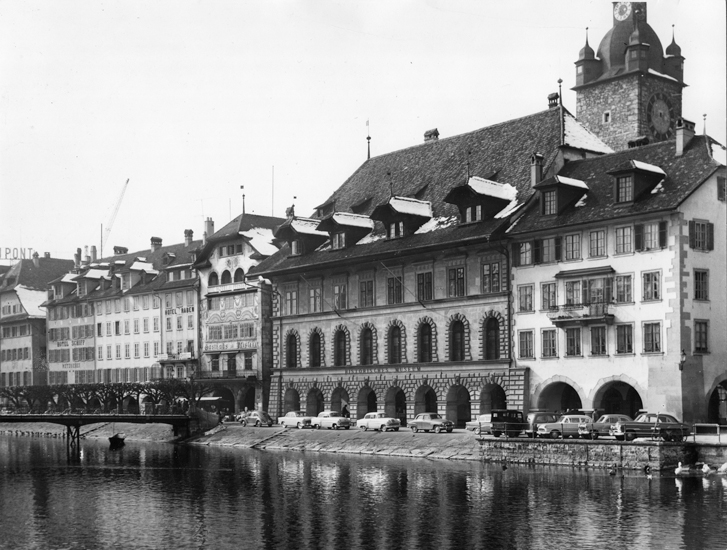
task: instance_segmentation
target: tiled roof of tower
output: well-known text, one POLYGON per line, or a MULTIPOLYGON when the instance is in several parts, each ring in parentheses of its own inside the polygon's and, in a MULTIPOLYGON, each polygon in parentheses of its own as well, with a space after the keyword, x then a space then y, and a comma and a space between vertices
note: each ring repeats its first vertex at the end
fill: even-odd
POLYGON ((49 282, 61 276, 73 268, 74 264, 73 260, 67 260, 54 258, 38 257, 39 264, 37 268, 31 259, 20 260, 9 269, 5 274, 3 279, 7 283, 12 279, 13 283, 6 286, 8 287, 0 287, 0 291, 4 291, 14 287, 16 285, 21 285, 28 288, 45 291, 49 282))
POLYGON ((688 145, 681 156, 675 156, 675 140, 656 143, 599 157, 568 162, 558 174, 583 181, 589 186, 584 200, 576 207, 571 207, 556 216, 541 216, 534 200, 526 211, 508 231, 509 235, 554 229, 579 224, 674 209, 722 165, 711 157, 709 146, 709 139, 704 136, 695 136, 688 145), (650 170, 658 176, 661 169, 667 174, 658 187, 660 192, 651 192, 633 203, 616 205, 614 195, 613 176, 608 172, 628 164, 635 161, 632 165, 638 167, 652 166, 650 170))
MULTIPOLYGON (((561 142, 561 120, 559 107, 452 137, 429 141, 422 144, 368 159, 321 205, 333 205, 333 211, 370 215, 376 207, 389 201, 392 195, 410 197, 431 203, 433 218, 445 221, 436 230, 416 233, 401 239, 365 239, 363 243, 340 250, 319 250, 299 256, 291 256, 287 245, 278 253, 264 260, 251 271, 260 274, 377 255, 398 255, 412 249, 488 238, 506 220, 493 219, 471 224, 452 224, 447 220, 460 214, 457 206, 443 201, 451 189, 466 183, 469 175, 513 186, 517 191, 517 203, 521 204, 532 194, 530 157, 535 151, 545 155, 546 168, 554 161, 561 142)), ((611 150, 597 138, 584 129, 566 133, 566 145, 599 153, 611 150)), ((567 125, 578 124, 568 112, 564 111, 567 125)))
POLYGON ((255 228, 262 228, 273 229, 284 222, 285 218, 276 217, 245 213, 238 216, 229 222, 219 230, 207 237, 208 242, 217 242, 233 236, 237 235, 242 231, 248 231, 255 228))

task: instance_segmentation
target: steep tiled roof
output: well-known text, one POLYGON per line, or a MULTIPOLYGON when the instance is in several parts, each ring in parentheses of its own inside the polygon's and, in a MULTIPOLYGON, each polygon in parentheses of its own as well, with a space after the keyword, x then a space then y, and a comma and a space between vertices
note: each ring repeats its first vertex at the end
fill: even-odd
POLYGON ((49 282, 61 276, 72 268, 74 264, 73 260, 67 260, 52 258, 38 257, 39 264, 37 268, 32 260, 25 259, 19 261, 15 264, 5 273, 4 280, 7 284, 12 278, 12 283, 5 287, 0 287, 0 292, 7 290, 17 285, 21 285, 28 288, 45 291, 49 282))
POLYGON ((260 227, 269 229, 273 229, 284 222, 284 218, 244 213, 236 217, 212 235, 207 238, 208 241, 213 243, 221 241, 233 236, 237 236, 240 231, 247 231, 254 228, 260 227))
MULTIPOLYGON (((367 238, 357 245, 341 250, 321 250, 293 257, 287 244, 278 253, 262 262, 251 271, 260 274, 374 256, 388 257, 406 254, 412 250, 478 240, 484 241, 498 229, 504 220, 492 219, 465 225, 451 224, 451 218, 459 215, 458 207, 443 201, 451 190, 468 182, 468 175, 511 185, 517 190, 518 201, 522 204, 531 194, 530 156, 540 151, 551 164, 561 143, 562 126, 559 108, 548 110, 453 137, 426 142, 422 144, 369 159, 361 166, 322 204, 333 205, 334 211, 370 215, 376 207, 389 201, 391 195, 411 197, 431 203, 433 216, 442 222, 439 229, 427 232, 420 231, 402 239, 367 238)), ((590 150, 605 151, 609 148, 585 130, 583 132, 569 131, 566 135, 576 136, 565 144, 578 148, 591 144, 590 150)), ((565 116, 569 124, 578 124, 566 110, 565 116)), ((379 222, 376 232, 383 233, 379 222)))
POLYGON ((682 156, 675 156, 675 140, 656 143, 594 158, 569 162, 564 166, 559 175, 584 181, 588 187, 587 194, 578 206, 573 206, 556 216, 541 216, 534 200, 523 216, 516 221, 508 233, 513 235, 635 215, 674 209, 721 165, 710 156, 708 138, 696 135, 686 148, 682 156), (640 168, 650 164, 655 175, 660 176, 653 166, 667 173, 656 192, 651 192, 635 202, 624 205, 615 205, 613 177, 609 172, 630 165, 640 168))

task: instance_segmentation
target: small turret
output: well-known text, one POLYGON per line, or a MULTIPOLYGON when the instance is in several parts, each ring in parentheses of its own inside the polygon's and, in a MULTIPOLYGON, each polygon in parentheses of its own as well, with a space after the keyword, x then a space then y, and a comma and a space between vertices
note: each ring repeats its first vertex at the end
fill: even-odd
POLYGON ((681 49, 675 41, 674 28, 673 29, 672 43, 665 49, 666 55, 664 62, 664 72, 668 75, 676 79, 681 82, 683 81, 684 62, 684 58, 681 53, 681 49))
POLYGON ((648 71, 649 65, 649 44, 642 41, 638 22, 635 18, 634 23, 634 30, 630 36, 628 45, 626 49, 625 62, 627 72, 639 70, 644 72, 648 71))
POLYGON ((580 51, 578 61, 575 62, 576 68, 576 85, 581 85, 595 80, 602 74, 601 61, 596 58, 594 50, 590 46, 588 40, 588 28, 586 28, 586 41, 585 45, 580 51))

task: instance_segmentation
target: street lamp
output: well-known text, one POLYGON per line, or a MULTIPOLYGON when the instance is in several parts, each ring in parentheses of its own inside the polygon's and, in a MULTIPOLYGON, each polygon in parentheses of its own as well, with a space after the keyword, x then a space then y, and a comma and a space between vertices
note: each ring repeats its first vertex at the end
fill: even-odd
POLYGON ((684 350, 683 348, 680 355, 679 370, 682 371, 686 362, 687 356, 684 350))
POLYGON ((189 408, 188 410, 190 414, 195 413, 195 404, 196 398, 195 400, 194 378, 195 370, 193 366, 190 366, 188 380, 190 385, 189 392, 189 408))

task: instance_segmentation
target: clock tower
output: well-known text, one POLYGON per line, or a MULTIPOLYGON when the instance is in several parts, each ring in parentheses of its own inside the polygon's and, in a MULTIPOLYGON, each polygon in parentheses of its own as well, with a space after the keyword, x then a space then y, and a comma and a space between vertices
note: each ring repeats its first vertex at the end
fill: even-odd
POLYGON ((670 139, 674 136, 676 119, 682 115, 683 68, 684 57, 673 38, 665 53, 659 38, 647 22, 647 2, 613 2, 612 27, 603 38, 596 52, 589 46, 588 37, 576 63, 576 86, 577 102, 576 113, 578 120, 616 150, 626 149, 630 141, 647 139, 649 143, 670 139))

